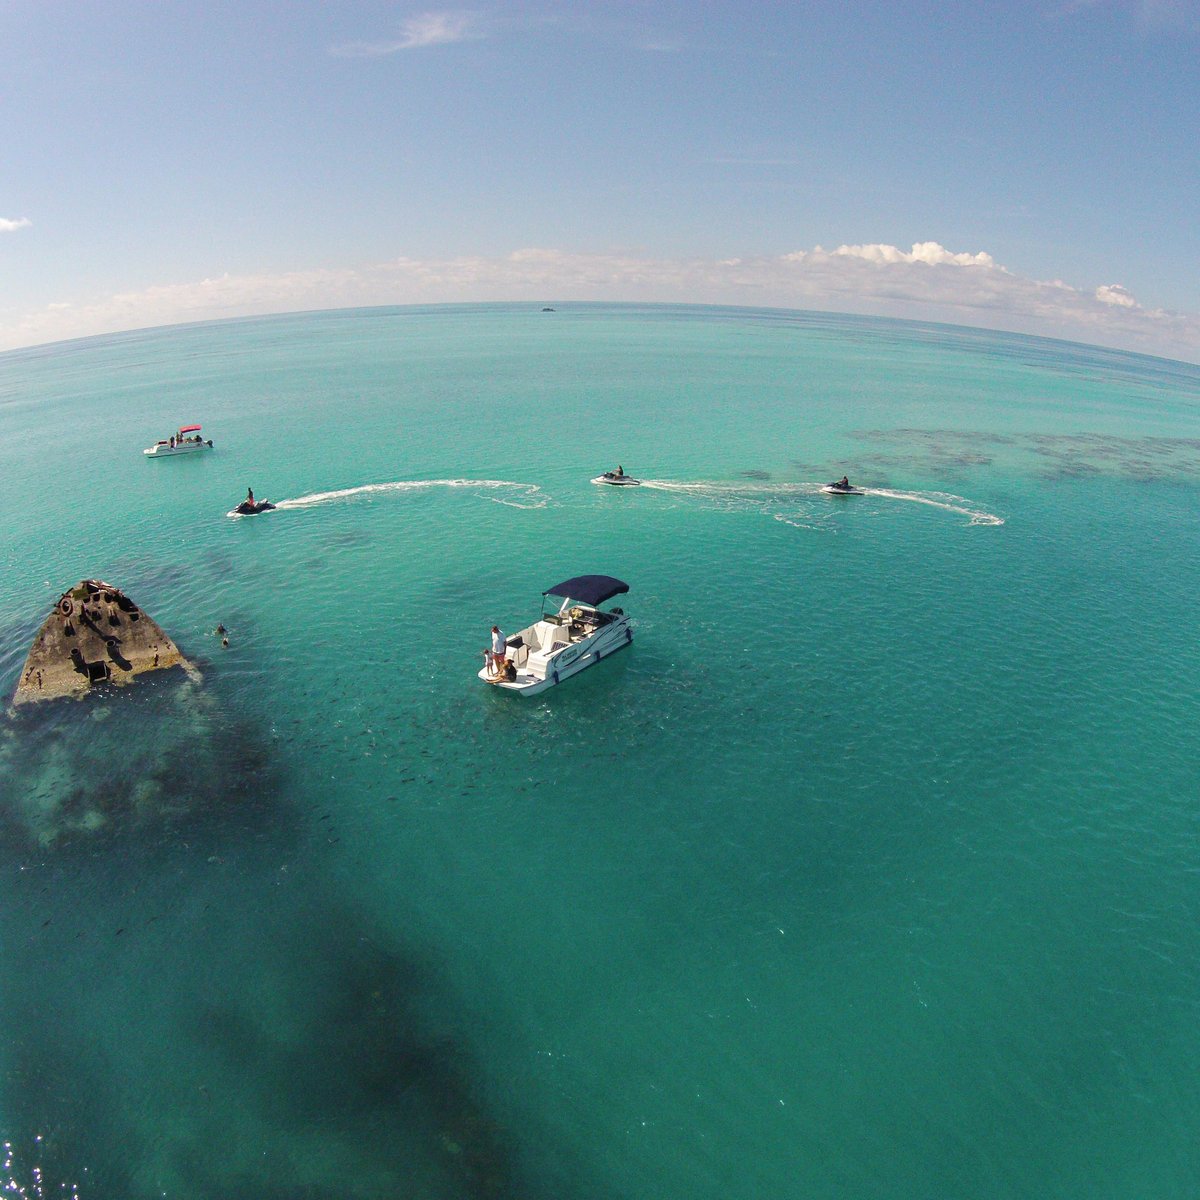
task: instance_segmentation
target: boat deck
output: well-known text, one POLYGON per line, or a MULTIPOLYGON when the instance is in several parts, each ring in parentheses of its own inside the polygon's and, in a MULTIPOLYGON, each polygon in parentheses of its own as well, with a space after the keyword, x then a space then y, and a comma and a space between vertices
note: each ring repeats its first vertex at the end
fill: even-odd
POLYGON ((560 662, 565 675, 582 668, 591 656, 587 651, 580 654, 565 653, 571 646, 606 640, 599 636, 606 628, 625 616, 620 612, 612 613, 577 607, 567 613, 546 615, 535 624, 507 638, 508 660, 516 672, 515 678, 491 675, 488 664, 478 674, 484 681, 509 690, 522 691, 547 685, 560 662))

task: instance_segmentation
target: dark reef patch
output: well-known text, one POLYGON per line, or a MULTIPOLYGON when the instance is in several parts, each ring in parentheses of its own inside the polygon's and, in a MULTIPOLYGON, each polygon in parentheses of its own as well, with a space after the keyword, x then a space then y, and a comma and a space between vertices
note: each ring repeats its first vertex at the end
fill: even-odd
POLYGON ((162 679, 81 701, 65 700, 42 706, 26 706, 0 721, 0 833, 10 854, 55 851, 112 852, 127 838, 164 840, 209 829, 243 829, 266 824, 281 831, 294 824, 281 809, 280 781, 262 721, 222 711, 211 694, 191 680, 162 679))
POLYGON ((417 1195, 433 1200, 512 1200, 581 1194, 574 1184, 543 1186, 523 1173, 516 1139, 495 1106, 495 1082, 481 1073, 473 1047, 480 1034, 478 997, 463 1001, 444 984, 427 949, 398 945, 394 928, 371 925, 324 872, 328 825, 315 834, 293 807, 265 724, 223 712, 203 687, 164 681, 114 694, 100 703, 38 706, 7 720, 0 730, 0 889, 7 898, 0 919, 8 979, 22 982, 0 990, 0 1025, 7 1033, 0 1065, 0 1138, 35 1149, 40 1178, 64 1184, 56 1193, 91 1200, 338 1197, 348 1200, 417 1195))
POLYGON ((522 1175, 515 1137, 489 1106, 488 1088, 460 1031, 475 1028, 468 1011, 443 985, 426 954, 400 951, 309 875, 282 900, 269 853, 234 885, 237 909, 232 911, 227 878, 212 872, 199 854, 174 882, 184 893, 174 912, 119 939, 111 926, 144 897, 144 889, 121 877, 128 864, 100 859, 80 870, 61 867, 18 882, 30 901, 111 872, 116 886, 87 912, 60 909, 61 920, 40 923, 37 903, 21 904, 5 921, 9 969, 30 982, 0 995, 0 1019, 13 1042, 0 1083, 8 1140, 39 1147, 39 1164, 47 1179, 79 1182, 81 1200, 151 1200, 165 1193, 180 1200, 274 1196, 361 1199, 412 1195, 437 1200, 527 1200, 550 1193, 522 1175), (168 974, 143 969, 169 946, 168 974), (88 987, 71 986, 84 970, 88 987))
MULTIPOLYGON (((456 1194, 488 1200, 527 1194, 515 1186, 515 1158, 506 1132, 486 1111, 467 1051, 442 1021, 431 1024, 429 1013, 437 1006, 430 994, 429 973, 413 960, 375 943, 344 911, 314 915, 285 970, 289 977, 272 983, 266 991, 302 989, 308 1001, 303 1009, 292 1007, 285 1035, 264 1014, 233 1002, 206 1005, 196 1014, 195 1027, 211 1053, 234 1070, 241 1062, 255 1064, 250 1104, 289 1129, 320 1131, 323 1138, 354 1142, 366 1128, 384 1144, 416 1140, 427 1149, 429 1160, 421 1170, 444 1176, 456 1194)), ((391 1186, 405 1188, 405 1164, 387 1158, 370 1171, 392 1175, 391 1186)))
POLYGON ((1016 467, 1027 469, 1041 479, 1067 479, 1103 475, 1146 481, 1200 477, 1200 438, 1126 437, 1097 434, 1002 434, 953 430, 900 428, 853 431, 849 436, 876 447, 888 447, 887 452, 876 452, 860 460, 866 465, 936 474, 950 469, 963 470, 992 464, 1001 454, 1016 467))

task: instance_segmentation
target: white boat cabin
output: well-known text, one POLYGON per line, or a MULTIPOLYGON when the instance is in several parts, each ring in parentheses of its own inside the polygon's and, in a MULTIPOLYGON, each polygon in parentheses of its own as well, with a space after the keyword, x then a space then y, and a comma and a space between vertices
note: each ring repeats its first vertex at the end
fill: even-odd
POLYGON ((632 623, 621 607, 603 610, 598 606, 628 591, 628 585, 611 576, 577 576, 544 591, 542 616, 531 625, 506 638, 503 660, 488 650, 479 678, 499 688, 534 695, 593 665, 632 642, 632 623), (547 611, 547 599, 559 602, 547 611))

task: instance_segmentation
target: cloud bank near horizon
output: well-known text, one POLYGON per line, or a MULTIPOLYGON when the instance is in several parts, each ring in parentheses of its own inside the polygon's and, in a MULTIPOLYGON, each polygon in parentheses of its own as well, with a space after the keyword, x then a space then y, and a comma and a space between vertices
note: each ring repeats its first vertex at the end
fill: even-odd
POLYGON ((38 312, 0 319, 0 349, 11 349, 95 334, 187 322, 301 310, 389 305, 506 301, 552 302, 587 301, 674 302, 819 309, 972 325, 1069 339, 1200 362, 1200 316, 1144 307, 1116 282, 1088 290, 1058 280, 1040 281, 1013 274, 984 252, 954 252, 933 241, 914 244, 910 251, 880 243, 799 250, 785 255, 685 260, 528 248, 500 257, 465 256, 439 260, 401 258, 357 268, 301 270, 277 274, 231 275, 122 293, 89 303, 55 303, 38 312))

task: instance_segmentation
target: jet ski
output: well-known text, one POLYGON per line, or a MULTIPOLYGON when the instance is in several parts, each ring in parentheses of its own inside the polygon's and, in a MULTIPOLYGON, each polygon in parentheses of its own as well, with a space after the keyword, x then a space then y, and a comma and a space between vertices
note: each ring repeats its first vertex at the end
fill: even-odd
POLYGON ((821 489, 824 493, 836 495, 864 495, 865 491, 848 483, 843 483, 840 481, 827 484, 821 489))
POLYGON ((238 504, 227 516, 256 515, 276 508, 275 504, 267 500, 252 501, 245 500, 238 504))
POLYGON ((612 471, 608 471, 590 481, 596 484, 604 484, 616 486, 636 486, 640 485, 641 481, 623 474, 619 474, 612 471))

